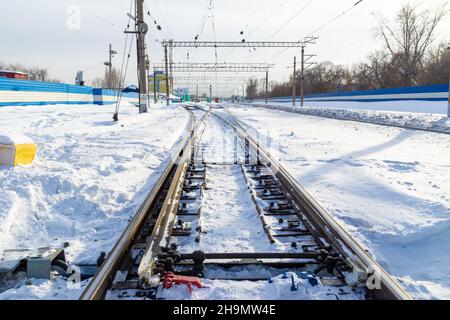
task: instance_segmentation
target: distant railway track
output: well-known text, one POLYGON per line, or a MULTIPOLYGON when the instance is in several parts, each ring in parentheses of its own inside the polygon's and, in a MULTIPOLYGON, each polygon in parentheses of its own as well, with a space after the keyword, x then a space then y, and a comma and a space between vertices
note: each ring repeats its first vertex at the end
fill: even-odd
POLYGON ((176 280, 173 275, 226 281, 259 281, 268 279, 255 272, 253 276, 236 276, 232 271, 235 267, 264 268, 272 271, 293 270, 310 279, 317 279, 328 288, 339 288, 339 294, 354 295, 368 299, 406 300, 411 298, 396 281, 389 276, 373 259, 298 183, 269 153, 261 148, 256 140, 245 132, 238 119, 224 111, 219 114, 199 110, 190 112, 198 116, 191 118, 190 129, 186 132, 172 160, 151 192, 142 205, 133 219, 82 294, 80 300, 118 299, 158 299, 158 287, 176 280), (188 251, 191 247, 200 249, 205 237, 210 237, 202 227, 204 195, 209 190, 207 175, 208 170, 215 168, 219 170, 227 166, 240 169, 232 171, 245 181, 256 213, 266 236, 267 246, 276 245, 278 250, 250 252, 236 252, 230 249, 217 252, 209 252, 199 249, 188 251), (208 122, 214 118, 235 133, 234 157, 232 162, 209 162, 204 155, 205 144, 199 142, 208 122), (207 271, 213 267, 224 271, 216 274, 207 271), (380 286, 374 289, 370 285, 370 279, 380 286), (242 151, 242 160, 238 159, 242 151))
POLYGON ((422 128, 397 124, 392 124, 374 121, 363 120, 361 119, 356 119, 342 118, 320 114, 312 114, 306 112, 302 113, 303 112, 297 112, 289 110, 274 108, 270 108, 264 105, 254 104, 243 104, 249 106, 260 107, 265 108, 271 110, 283 111, 302 115, 322 118, 329 119, 344 121, 356 122, 361 123, 381 126, 397 128, 417 131, 426 132, 436 133, 450 135, 450 131, 446 131, 442 130, 427 128, 422 128))

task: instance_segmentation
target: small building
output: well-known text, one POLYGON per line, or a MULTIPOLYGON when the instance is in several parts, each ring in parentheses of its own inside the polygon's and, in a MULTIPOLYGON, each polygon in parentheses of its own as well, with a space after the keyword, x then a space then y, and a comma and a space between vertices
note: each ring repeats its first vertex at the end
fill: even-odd
POLYGON ((28 80, 29 78, 28 74, 23 72, 15 71, 4 70, 0 70, 0 78, 4 78, 22 80, 28 80))

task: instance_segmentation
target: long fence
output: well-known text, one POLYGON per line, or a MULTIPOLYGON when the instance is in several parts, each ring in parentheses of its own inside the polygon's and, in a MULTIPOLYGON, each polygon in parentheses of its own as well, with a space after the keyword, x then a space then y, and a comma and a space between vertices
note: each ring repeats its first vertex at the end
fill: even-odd
MULTIPOLYGON (((343 108, 394 111, 423 112, 421 113, 436 113, 447 114, 449 84, 438 85, 410 87, 362 91, 344 92, 338 92, 310 95, 305 96, 305 105, 312 106, 334 107, 343 108)), ((278 97, 267 100, 271 104, 292 104, 292 97, 278 97)), ((297 96, 297 106, 301 98, 297 96)), ((259 100, 256 102, 261 102, 264 100, 259 100)))
MULTIPOLYGON (((99 89, 91 87, 71 85, 67 84, 20 80, 0 78, 0 107, 10 106, 44 105, 55 104, 91 104, 104 105, 116 103, 117 92, 112 90, 99 89)), ((138 94, 134 93, 123 93, 122 101, 131 102, 138 101, 138 94)))

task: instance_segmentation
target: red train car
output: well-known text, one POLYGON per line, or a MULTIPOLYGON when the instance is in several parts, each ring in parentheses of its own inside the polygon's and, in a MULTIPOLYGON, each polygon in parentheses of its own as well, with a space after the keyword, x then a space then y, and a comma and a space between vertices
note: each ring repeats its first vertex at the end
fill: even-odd
POLYGON ((0 70, 0 78, 16 79, 21 80, 28 80, 28 74, 21 72, 16 71, 0 70))

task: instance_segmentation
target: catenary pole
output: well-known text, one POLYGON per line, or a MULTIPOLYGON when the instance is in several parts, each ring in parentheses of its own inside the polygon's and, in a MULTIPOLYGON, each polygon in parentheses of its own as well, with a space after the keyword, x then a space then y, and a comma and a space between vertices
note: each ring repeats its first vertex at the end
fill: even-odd
POLYGON ((301 49, 301 84, 300 89, 301 103, 301 107, 305 106, 304 105, 304 67, 305 49, 303 46, 301 49))
POLYGON ((296 81, 297 83, 296 76, 296 57, 294 56, 293 70, 292 91, 292 99, 293 105, 295 108, 296 104, 296 81))
POLYGON ((140 96, 139 103, 139 113, 143 113, 147 112, 148 105, 147 92, 147 85, 146 62, 146 51, 145 36, 148 30, 148 26, 144 20, 144 0, 136 0, 136 14, 138 31, 137 38, 138 71, 139 77, 139 92, 140 96))
POLYGON ((165 61, 165 70, 166 88, 166 103, 168 107, 170 104, 170 92, 169 75, 169 71, 168 52, 168 47, 166 46, 164 47, 165 61))
MULTIPOLYGON (((448 102, 447 117, 450 118, 450 75, 449 76, 449 87, 448 102)), ((450 52, 450 46, 446 48, 449 50, 449 54, 450 52)), ((449 72, 450 73, 450 69, 449 72)))

